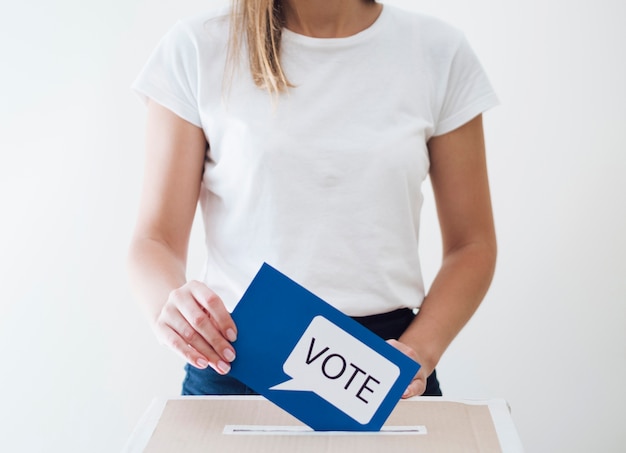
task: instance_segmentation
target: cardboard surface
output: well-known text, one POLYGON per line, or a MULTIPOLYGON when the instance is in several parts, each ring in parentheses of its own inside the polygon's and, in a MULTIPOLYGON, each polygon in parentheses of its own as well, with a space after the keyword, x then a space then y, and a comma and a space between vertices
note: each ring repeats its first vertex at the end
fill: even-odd
POLYGON ((464 453, 482 452, 499 453, 503 452, 488 406, 458 402, 414 399, 399 402, 384 426, 413 428, 418 425, 426 429, 426 434, 412 435, 377 432, 342 432, 326 433, 306 432, 306 427, 292 416, 265 399, 252 397, 232 399, 179 399, 167 401, 154 430, 144 450, 148 453, 182 452, 187 453, 221 451, 254 452, 293 452, 306 453, 358 451, 362 453, 425 451, 429 452, 464 453), (229 425, 241 425, 265 427, 299 427, 303 430, 297 435, 290 433, 261 434, 257 435, 248 433, 241 435, 224 432, 229 425))

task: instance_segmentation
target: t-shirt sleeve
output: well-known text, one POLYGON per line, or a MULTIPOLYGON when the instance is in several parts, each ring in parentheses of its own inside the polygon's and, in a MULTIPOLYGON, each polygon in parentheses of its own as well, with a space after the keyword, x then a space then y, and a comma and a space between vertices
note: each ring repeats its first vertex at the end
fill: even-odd
POLYGON ((167 108, 185 120, 201 128, 201 119, 199 113, 197 98, 198 90, 198 55, 197 46, 184 24, 179 22, 163 37, 134 82, 131 87, 145 103, 149 98, 167 108))
POLYGON ((485 111, 497 105, 499 101, 482 66, 473 50, 464 36, 461 36, 459 45, 453 55, 442 92, 441 100, 435 128, 433 135, 436 136, 451 132, 485 111))

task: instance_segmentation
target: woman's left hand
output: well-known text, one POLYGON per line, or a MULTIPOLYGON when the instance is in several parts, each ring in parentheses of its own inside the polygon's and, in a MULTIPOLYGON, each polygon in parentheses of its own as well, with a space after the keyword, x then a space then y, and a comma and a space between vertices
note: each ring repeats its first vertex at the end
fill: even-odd
POLYGON ((390 338, 387 342, 420 364, 421 366, 419 370, 405 391, 402 396, 403 399, 415 396, 421 396, 425 391, 428 376, 432 373, 433 369, 425 364, 419 357, 415 350, 406 344, 390 338))

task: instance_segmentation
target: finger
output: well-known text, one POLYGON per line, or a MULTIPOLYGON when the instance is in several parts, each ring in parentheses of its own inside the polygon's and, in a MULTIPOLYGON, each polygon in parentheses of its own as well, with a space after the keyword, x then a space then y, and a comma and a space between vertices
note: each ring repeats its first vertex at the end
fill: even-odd
POLYGON ((421 376, 417 376, 409 385, 405 391, 402 396, 403 399, 409 398, 415 396, 421 396, 425 392, 426 386, 426 382, 421 376))
POLYGON ((190 281, 188 285, 189 289, 197 302, 208 312, 213 322, 221 333, 223 337, 232 342, 236 341, 237 337, 237 331, 236 326, 230 314, 221 299, 203 283, 195 281, 190 281))
MULTIPOLYGON (((218 364, 219 359, 228 363, 235 360, 235 351, 229 342, 225 339, 212 321, 208 311, 204 311, 187 288, 181 288, 170 295, 171 304, 166 305, 165 312, 167 323, 191 345, 201 353, 212 359, 216 353, 219 357, 215 360, 211 360, 211 363, 218 364)), ((220 369, 224 370, 225 366, 219 365, 220 369)))
MULTIPOLYGON (((421 366, 415 377, 407 387, 402 396, 403 399, 421 395, 425 392, 426 386, 426 377, 424 368, 421 366)), ((395 339, 389 339, 387 342, 414 360, 419 363, 417 355, 414 349, 407 345, 395 339)))
POLYGON ((183 333, 183 337, 195 348, 201 352, 208 355, 213 353, 218 354, 220 359, 228 363, 235 360, 235 350, 229 342, 225 339, 212 321, 210 315, 201 310, 199 305, 195 303, 182 304, 179 308, 183 318, 182 322, 176 326, 176 330, 183 333))
POLYGON ((203 369, 210 365, 207 357, 188 345, 186 341, 173 329, 163 321, 159 320, 156 326, 156 334, 160 343, 172 349, 187 362, 195 367, 203 369))
POLYGON ((214 369, 221 374, 227 374, 230 370, 230 366, 214 349, 187 321, 174 307, 170 306, 171 308, 166 307, 162 317, 158 320, 159 335, 165 343, 185 358, 190 364, 199 368, 203 369, 210 365, 214 369))

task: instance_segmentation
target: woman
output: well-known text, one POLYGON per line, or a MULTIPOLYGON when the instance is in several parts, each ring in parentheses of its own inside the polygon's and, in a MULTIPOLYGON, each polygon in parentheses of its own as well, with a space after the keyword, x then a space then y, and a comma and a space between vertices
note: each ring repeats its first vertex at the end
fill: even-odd
POLYGON ((481 113, 498 102, 481 67, 462 34, 438 20, 367 0, 236 0, 231 11, 204 14, 178 23, 162 40, 133 87, 148 103, 146 167, 139 216, 129 255, 132 280, 158 338, 188 361, 183 394, 250 393, 249 389, 228 376, 238 330, 229 314, 264 260, 360 322, 423 365, 402 397, 441 394, 434 369, 447 347, 474 312, 488 289, 495 265, 496 245, 486 168, 481 113), (417 255, 422 182, 428 174, 433 185, 442 235, 443 257, 441 267, 426 296, 417 255), (185 266, 190 228, 199 201, 206 230, 207 261, 202 281, 186 281, 185 266))

